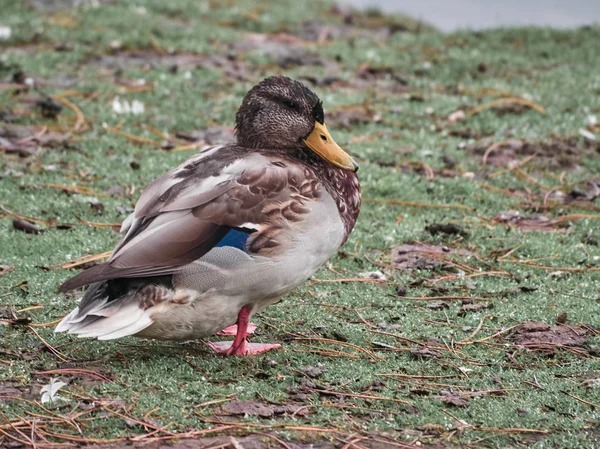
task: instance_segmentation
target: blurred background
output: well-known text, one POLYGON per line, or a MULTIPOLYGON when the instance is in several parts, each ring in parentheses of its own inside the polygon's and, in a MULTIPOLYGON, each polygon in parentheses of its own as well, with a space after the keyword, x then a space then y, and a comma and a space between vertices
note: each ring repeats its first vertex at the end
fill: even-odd
POLYGON ((475 29, 481 29, 514 26, 549 26, 557 28, 569 28, 594 24, 600 22, 600 1, 594 0, 504 0, 500 1, 478 0, 423 0, 344 0, 343 3, 361 8, 376 8, 386 12, 402 13, 435 26, 442 31, 449 32, 464 28, 475 29))

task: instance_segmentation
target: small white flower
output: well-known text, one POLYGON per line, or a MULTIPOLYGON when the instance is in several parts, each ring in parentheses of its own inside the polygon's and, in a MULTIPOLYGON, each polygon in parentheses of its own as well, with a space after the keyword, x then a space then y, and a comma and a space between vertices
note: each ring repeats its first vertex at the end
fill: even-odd
POLYGON ((133 100, 131 104, 125 99, 121 100, 119 96, 116 96, 112 102, 112 109, 114 113, 119 114, 130 114, 139 115, 145 113, 145 107, 143 103, 137 100, 133 100))
POLYGON ((0 25, 0 40, 7 40, 11 37, 12 33, 12 29, 8 26, 4 26, 0 25))
POLYGON ((595 125, 598 123, 598 120, 596 116, 594 115, 588 115, 585 121, 586 125, 594 126, 595 125))
POLYGON ((145 111, 145 107, 143 103, 137 100, 133 100, 132 104, 131 105, 131 113, 135 115, 143 114, 145 111))
POLYGON ((183 76, 184 78, 184 79, 188 80, 192 78, 192 73, 190 71, 186 71, 183 76))
POLYGON ((41 390, 41 400, 42 404, 50 402, 54 402, 58 400, 63 398, 57 394, 60 389, 67 385, 67 384, 54 378, 48 384, 43 386, 41 390))
POLYGON ((125 100, 121 103, 119 96, 117 96, 113 99, 112 104, 112 110, 117 114, 127 114, 131 112, 129 103, 125 100))

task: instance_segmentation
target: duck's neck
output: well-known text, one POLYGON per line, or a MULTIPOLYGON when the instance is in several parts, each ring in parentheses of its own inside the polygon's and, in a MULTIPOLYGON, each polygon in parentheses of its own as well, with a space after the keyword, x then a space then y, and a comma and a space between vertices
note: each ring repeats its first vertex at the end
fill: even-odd
POLYGON ((360 185, 356 173, 333 166, 317 155, 302 148, 294 156, 301 160, 314 169, 315 174, 323 184, 336 203, 341 218, 345 228, 344 244, 347 239, 355 224, 360 210, 361 198, 360 185))
POLYGON ((356 173, 332 166, 326 163, 321 172, 324 183, 329 193, 333 198, 336 204, 345 228, 345 235, 343 243, 346 241, 356 222, 360 210, 361 202, 361 198, 360 185, 356 173))

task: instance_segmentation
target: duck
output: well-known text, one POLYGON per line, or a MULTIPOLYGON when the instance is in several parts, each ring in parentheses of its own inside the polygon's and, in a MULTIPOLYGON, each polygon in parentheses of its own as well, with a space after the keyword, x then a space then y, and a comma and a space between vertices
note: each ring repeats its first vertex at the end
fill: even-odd
POLYGON ((233 341, 206 342, 212 350, 223 355, 243 356, 260 354, 282 346, 247 341, 254 328, 251 317, 304 283, 345 244, 354 227, 360 210, 361 198, 357 162, 334 141, 326 126, 322 100, 304 84, 282 75, 264 78, 246 94, 236 114, 235 143, 207 148, 155 180, 143 191, 132 213, 121 224, 123 236, 106 262, 91 267, 64 282, 58 290, 66 292, 88 286, 81 301, 56 327, 55 331, 104 340, 133 336, 148 339, 190 341, 218 335, 236 335, 233 341))

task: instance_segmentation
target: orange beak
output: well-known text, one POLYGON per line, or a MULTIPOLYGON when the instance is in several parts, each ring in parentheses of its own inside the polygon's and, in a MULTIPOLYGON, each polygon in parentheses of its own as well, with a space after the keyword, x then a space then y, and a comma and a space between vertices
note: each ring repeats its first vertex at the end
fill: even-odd
POLYGON ((355 172, 358 170, 358 163, 336 143, 331 136, 325 125, 315 121, 315 126, 313 130, 303 141, 305 145, 331 164, 338 167, 355 172))

